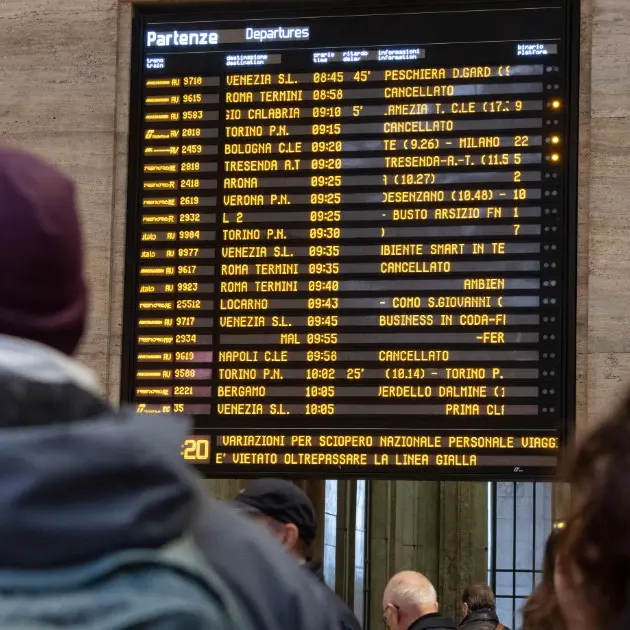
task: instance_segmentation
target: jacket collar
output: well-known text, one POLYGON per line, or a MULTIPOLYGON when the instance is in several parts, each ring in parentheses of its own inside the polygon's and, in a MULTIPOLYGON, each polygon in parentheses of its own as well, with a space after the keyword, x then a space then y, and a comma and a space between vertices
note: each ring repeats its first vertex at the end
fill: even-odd
POLYGON ((181 458, 181 446, 191 430, 186 418, 161 415, 137 415, 130 409, 112 410, 101 397, 93 374, 71 358, 39 344, 9 337, 0 337, 0 477, 4 480, 0 487, 0 568, 25 569, 56 567, 89 561, 119 550, 133 548, 156 548, 182 535, 193 521, 200 498, 196 478, 181 458))
POLYGON ((111 410, 101 394, 96 378, 92 372, 73 359, 41 344, 13 337, 0 336, 0 428, 22 428, 62 423, 67 424, 95 417, 111 410))
POLYGON ((49 384, 71 383, 95 396, 101 396, 101 391, 97 378, 93 372, 72 358, 52 348, 36 342, 15 337, 0 334, 0 376, 10 374, 27 379, 49 384))
POLYGON ((409 630, 425 630, 434 629, 447 630, 451 629, 455 630, 456 627, 453 621, 447 618, 443 617, 438 613, 431 613, 421 617, 409 626, 409 630))
POLYGON ((309 569, 309 571, 321 581, 325 581, 324 580, 323 564, 321 562, 309 561, 305 561, 304 566, 309 569))
POLYGON ((489 608, 485 608, 470 612, 462 621, 460 624, 460 627, 464 626, 470 623, 481 621, 490 621, 498 623, 499 621, 498 617, 495 611, 489 608))

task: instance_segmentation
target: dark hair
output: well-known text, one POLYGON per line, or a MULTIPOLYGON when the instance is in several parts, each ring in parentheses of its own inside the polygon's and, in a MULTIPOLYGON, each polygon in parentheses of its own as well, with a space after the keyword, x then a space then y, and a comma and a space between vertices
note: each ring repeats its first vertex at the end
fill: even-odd
POLYGON ((630 464, 630 395, 626 397, 616 411, 585 438, 569 462, 565 475, 571 486, 572 506, 558 549, 558 557, 566 569, 563 574, 569 588, 590 608, 589 612, 599 628, 608 627, 630 603, 630 464), (580 581, 586 579, 586 587, 580 587, 580 581), (582 588, 588 588, 588 593, 583 592, 582 588))
POLYGON ((491 588, 485 584, 477 584, 466 587, 462 595, 462 603, 466 603, 470 612, 484 609, 496 610, 495 596, 491 588))
MULTIPOLYGON (((300 536, 296 542, 295 552, 302 558, 309 562, 313 560, 312 544, 308 543, 300 536)), ((276 531, 280 531, 287 524, 269 517, 265 517, 272 528, 276 531)))
POLYGON ((543 564, 542 580, 527 601, 522 611, 523 624, 521 630, 565 630, 565 623, 559 606, 554 584, 555 562, 559 540, 564 530, 564 526, 555 527, 547 541, 544 555, 543 564))
POLYGON ((296 552, 304 559, 309 562, 313 560, 313 551, 312 549, 313 545, 306 543, 301 537, 297 539, 296 548, 296 552))

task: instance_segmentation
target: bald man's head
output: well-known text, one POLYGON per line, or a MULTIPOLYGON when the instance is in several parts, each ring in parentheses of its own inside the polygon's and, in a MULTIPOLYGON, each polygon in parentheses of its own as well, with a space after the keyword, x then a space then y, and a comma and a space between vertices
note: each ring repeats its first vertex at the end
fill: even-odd
POLYGON ((393 576, 385 588, 383 599, 384 620, 390 630, 405 630, 417 620, 425 615, 438 612, 437 594, 431 582, 421 573, 410 571, 403 571, 393 576))

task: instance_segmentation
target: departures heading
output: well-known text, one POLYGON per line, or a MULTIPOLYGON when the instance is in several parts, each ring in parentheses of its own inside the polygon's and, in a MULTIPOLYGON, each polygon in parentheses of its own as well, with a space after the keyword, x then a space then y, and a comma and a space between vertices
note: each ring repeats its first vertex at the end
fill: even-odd
POLYGON ((330 15, 296 9, 290 14, 238 14, 213 22, 210 15, 140 13, 132 108, 126 294, 124 341, 123 398, 145 414, 180 413, 194 416, 195 426, 181 453, 211 477, 268 473, 293 475, 466 478, 543 477, 553 473, 571 416, 574 215, 572 156, 574 142, 568 7, 560 1, 500 9, 473 2, 464 10, 376 9, 330 15))

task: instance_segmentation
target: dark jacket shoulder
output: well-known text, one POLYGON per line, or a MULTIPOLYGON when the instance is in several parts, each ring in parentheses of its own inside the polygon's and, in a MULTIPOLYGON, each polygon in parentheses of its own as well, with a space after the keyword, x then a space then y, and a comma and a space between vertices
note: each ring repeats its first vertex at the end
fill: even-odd
MULTIPOLYGON (((500 623, 499 619, 495 611, 488 608, 477 610, 470 613, 463 619, 459 625, 459 628, 463 628, 465 630, 496 630, 500 623)), ((508 630, 510 629, 504 626, 504 630, 508 630)))
POLYGON ((304 566, 318 579, 326 593, 326 598, 339 621, 339 627, 343 630, 361 630, 361 625, 353 612, 345 602, 332 590, 325 584, 324 580, 323 569, 321 563, 310 562, 304 566))
POLYGON ((457 626, 453 620, 447 617, 443 617, 438 613, 434 613, 423 616, 410 626, 408 630, 455 630, 457 626))
POLYGON ((133 549, 156 549, 194 533, 199 553, 224 582, 255 630, 338 630, 337 621, 315 579, 300 568, 267 532, 233 513, 230 509, 201 495, 199 476, 181 458, 181 445, 191 431, 189 420, 178 417, 139 415, 128 409, 115 411, 104 402, 94 375, 75 361, 37 343, 0 336, 0 474, 5 482, 0 485, 0 570, 53 570, 96 560, 118 552, 133 549))
POLYGON ((304 571, 265 529, 246 520, 230 506, 208 498, 195 528, 196 538, 203 553, 213 568, 229 586, 233 594, 251 616, 250 621, 257 630, 274 630, 278 628, 290 628, 296 630, 338 630, 336 611, 331 609, 328 588, 322 588, 315 577, 304 571))

